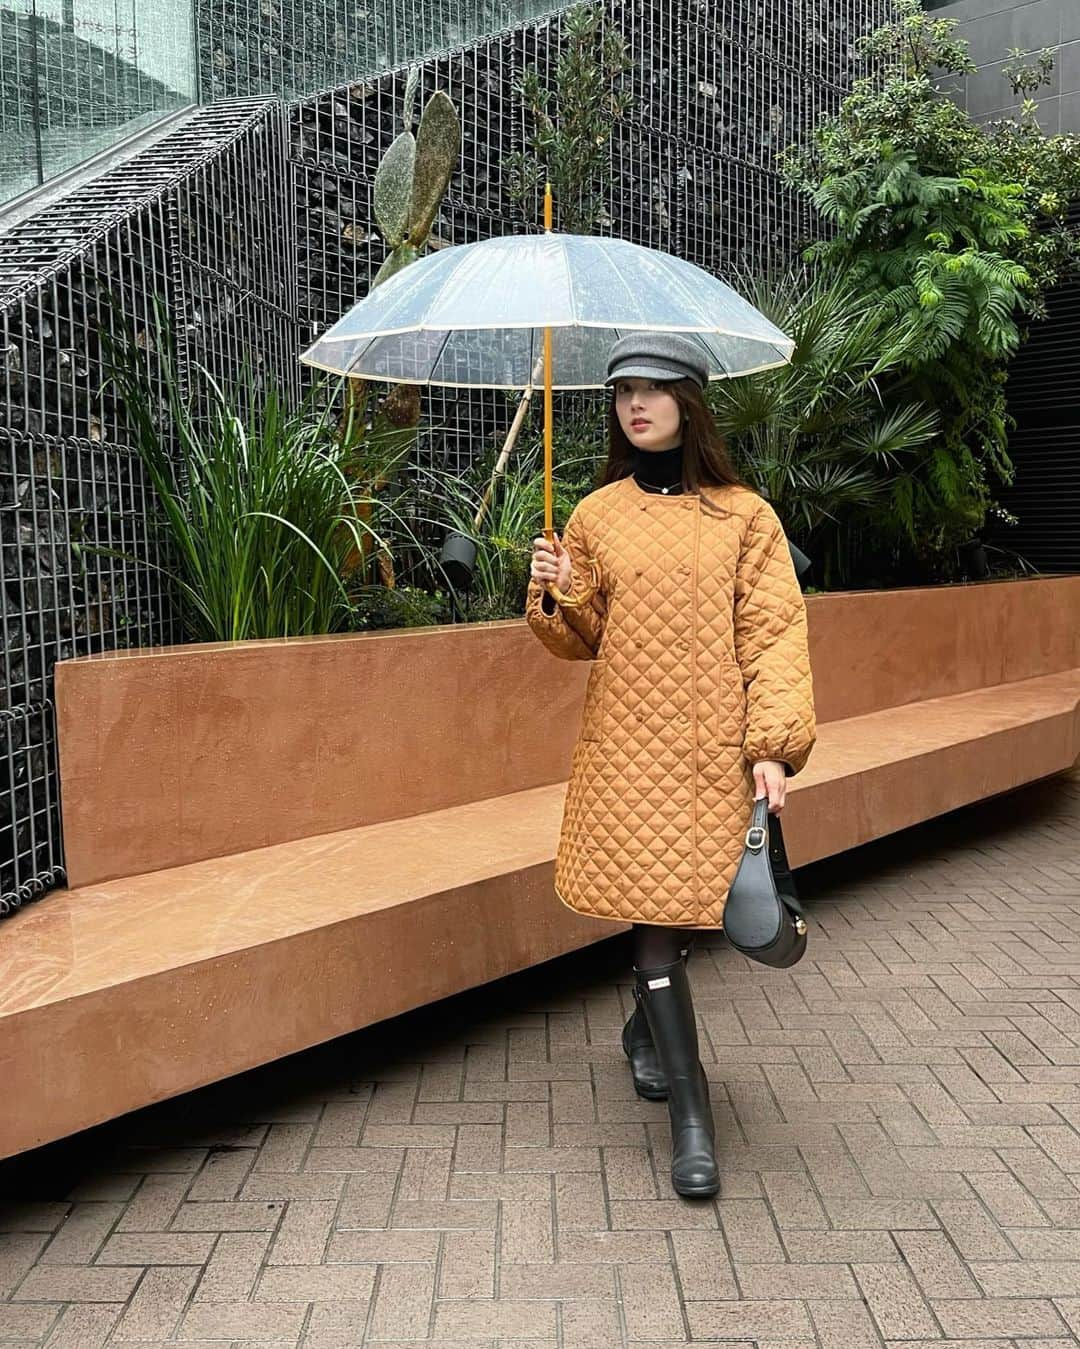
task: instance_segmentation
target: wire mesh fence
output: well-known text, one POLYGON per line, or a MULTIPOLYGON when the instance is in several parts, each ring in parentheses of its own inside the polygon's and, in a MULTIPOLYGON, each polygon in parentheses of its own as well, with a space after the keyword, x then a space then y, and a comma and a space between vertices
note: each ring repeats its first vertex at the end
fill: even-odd
POLYGON ((147 154, 82 188, 0 238, 0 728, 0 915, 64 881, 52 674, 57 659, 124 647, 167 644, 182 639, 181 617, 158 568, 170 560, 152 525, 156 503, 116 401, 105 386, 101 336, 129 325, 148 385, 161 394, 160 359, 154 345, 154 300, 160 297, 176 332, 178 374, 187 382, 196 361, 226 377, 254 352, 282 378, 293 368, 297 332, 291 316, 289 233, 280 229, 280 186, 287 180, 284 117, 278 103, 259 100, 210 107, 147 154))
MULTIPOLYGON (((160 296, 176 334, 178 378, 192 390, 196 364, 227 382, 247 359, 294 392, 303 382, 296 355, 365 292, 387 252, 371 215, 374 171, 400 127, 406 69, 367 75, 348 44, 360 12, 328 5, 249 7, 249 27, 221 28, 240 6, 200 6, 201 68, 208 95, 274 88, 286 95, 325 75, 348 76, 331 88, 293 101, 240 97, 213 103, 150 149, 0 236, 0 620, 4 637, 0 702, 0 915, 64 881, 52 681, 55 660, 88 652, 183 640, 183 619, 156 567, 169 562, 154 523, 155 504, 119 408, 104 384, 99 328, 130 325, 149 386, 160 395, 162 374, 153 336, 154 296, 160 296), (278 47, 265 44, 264 7, 277 14, 278 47), (136 562, 95 551, 103 547, 134 556, 136 562)), ((853 41, 885 16, 889 0, 604 0, 604 21, 622 33, 630 53, 632 105, 612 137, 610 170, 600 184, 602 231, 679 254, 712 270, 758 264, 789 252, 811 228, 808 208, 779 181, 773 154, 839 103, 852 78, 853 41)), ((531 127, 514 89, 527 63, 550 88, 566 38, 565 15, 552 14, 423 60, 417 106, 442 89, 458 107, 464 133, 459 164, 432 233, 435 247, 538 227, 535 205, 512 201, 504 168, 507 155, 527 148, 531 127)), ((503 394, 448 390, 427 395, 420 459, 461 469, 508 428, 515 408, 503 394)), ((387 8, 371 21, 379 64, 407 50, 378 32, 390 20, 422 48, 471 31, 448 10, 430 11, 413 33, 402 10, 387 8)), ((484 23, 508 23, 518 12, 494 5, 484 23)))

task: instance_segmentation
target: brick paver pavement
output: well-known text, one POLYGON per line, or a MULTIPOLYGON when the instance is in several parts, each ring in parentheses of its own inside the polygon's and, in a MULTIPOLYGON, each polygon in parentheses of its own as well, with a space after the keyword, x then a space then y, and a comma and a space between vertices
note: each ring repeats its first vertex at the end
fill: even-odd
POLYGON ((635 1098, 617 1040, 630 1001, 626 938, 617 935, 599 947, 94 1131, 0 1168, 10 1197, 0 1211, 0 1343, 70 1349, 107 1345, 328 1346, 365 1344, 585 1349, 723 1340, 739 1349, 867 1349, 871 1346, 1058 1349, 1078 1344, 1080 1314, 1080 775, 1075 772, 954 814, 801 873, 812 918, 808 959, 787 973, 749 966, 718 939, 695 953, 691 967, 718 1127, 723 1190, 718 1202, 682 1201, 670 1190, 667 1107, 635 1098))

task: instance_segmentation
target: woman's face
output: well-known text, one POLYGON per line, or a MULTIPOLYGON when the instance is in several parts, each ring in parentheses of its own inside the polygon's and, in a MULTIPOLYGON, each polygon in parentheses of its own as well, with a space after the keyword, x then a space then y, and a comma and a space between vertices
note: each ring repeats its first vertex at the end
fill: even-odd
POLYGON ((636 377, 628 377, 617 381, 614 387, 616 412, 622 429, 632 445, 637 448, 657 451, 673 448, 681 442, 681 408, 665 382, 636 377))

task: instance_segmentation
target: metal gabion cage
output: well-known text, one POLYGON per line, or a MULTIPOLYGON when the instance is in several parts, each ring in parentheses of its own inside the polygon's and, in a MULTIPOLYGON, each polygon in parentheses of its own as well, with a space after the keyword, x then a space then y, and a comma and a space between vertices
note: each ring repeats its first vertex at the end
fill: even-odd
MULTIPOLYGON (((137 334, 151 388, 161 389, 161 373, 150 335, 155 295, 161 298, 175 330, 180 381, 200 363, 225 382, 252 358, 289 390, 299 388, 298 352, 365 292, 386 251, 372 224, 375 168, 400 126, 404 68, 284 103, 276 98, 232 98, 206 106, 149 150, 0 236, 0 622, 4 634, 0 714, 0 915, 64 882, 53 694, 53 665, 72 654, 181 641, 180 615, 155 566, 167 562, 151 521, 156 503, 103 377, 98 328, 122 318, 137 334), (90 551, 97 546, 132 554, 137 563, 90 551)), ((632 61, 630 115, 616 127, 603 197, 607 232, 670 251, 721 273, 734 262, 759 264, 787 253, 812 229, 810 208, 782 185, 773 155, 839 104, 853 77, 853 42, 888 13, 886 0, 604 0, 604 18, 624 35, 632 61)), ((526 147, 530 127, 512 89, 526 63, 535 63, 549 84, 565 40, 564 19, 554 14, 427 59, 420 68, 420 101, 439 88, 455 101, 464 127, 461 158, 434 230, 438 243, 454 244, 535 226, 509 198, 502 168, 507 153, 526 147)), ((426 400, 444 462, 460 468, 510 422, 512 406, 496 393, 440 391, 426 400)), ((200 5, 198 27, 211 93, 293 87, 297 80, 265 65, 265 43, 214 56, 222 3, 200 5)), ((290 5, 295 61, 305 59, 303 35, 324 34, 330 6, 290 5)))
POLYGON ((168 561, 151 531, 154 498, 103 377, 99 332, 128 322, 145 357, 144 378, 160 392, 161 374, 152 341, 154 299, 159 296, 176 331, 178 376, 184 381, 197 360, 226 377, 253 352, 287 384, 293 381, 296 328, 290 313, 292 234, 281 226, 279 193, 288 179, 284 112, 275 101, 249 100, 207 108, 145 155, 77 191, 0 238, 0 629, 3 633, 0 698, 0 915, 64 881, 52 673, 56 660, 89 652, 180 641, 179 615, 156 567, 168 561), (94 551, 98 547, 133 556, 136 562, 94 551))

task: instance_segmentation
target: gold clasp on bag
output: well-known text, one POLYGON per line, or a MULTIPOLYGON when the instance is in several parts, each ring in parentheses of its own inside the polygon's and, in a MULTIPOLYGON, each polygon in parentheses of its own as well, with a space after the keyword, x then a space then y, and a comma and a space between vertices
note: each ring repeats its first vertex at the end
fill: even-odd
POLYGON ((764 845, 767 834, 766 829, 760 826, 751 826, 747 832, 745 841, 747 848, 755 852, 760 850, 764 845))

